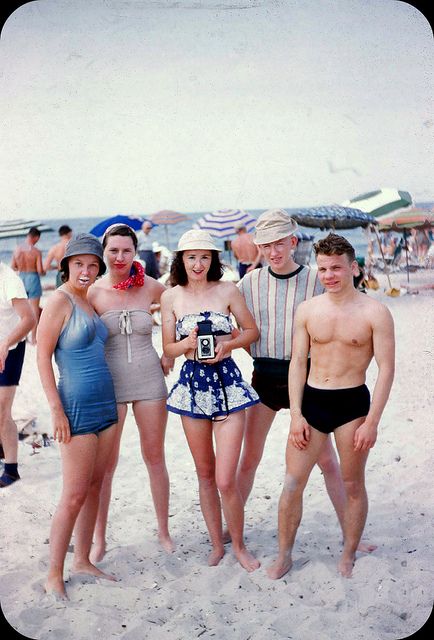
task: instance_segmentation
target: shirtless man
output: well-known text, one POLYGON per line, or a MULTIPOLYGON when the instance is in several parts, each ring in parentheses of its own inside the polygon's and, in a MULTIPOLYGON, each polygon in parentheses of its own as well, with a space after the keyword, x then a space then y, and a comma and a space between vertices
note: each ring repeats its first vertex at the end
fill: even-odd
POLYGON ((42 291, 40 276, 45 274, 42 263, 42 254, 40 250, 35 247, 40 237, 40 231, 35 227, 31 227, 26 237, 26 242, 16 247, 12 259, 11 265, 14 270, 19 272, 20 277, 24 284, 25 290, 36 319, 36 324, 33 328, 31 334, 31 344, 36 344, 36 331, 40 313, 39 303, 42 291))
MULTIPOLYGON (((247 348, 253 359, 252 385, 260 397, 260 403, 247 408, 242 453, 237 473, 237 482, 245 505, 252 489, 256 472, 262 457, 267 436, 278 411, 289 408, 288 372, 290 363, 293 332, 293 318, 298 305, 305 300, 323 293, 324 289, 315 270, 297 264, 292 257, 297 244, 297 224, 284 209, 271 209, 260 215, 257 221, 254 241, 259 247, 269 266, 248 272, 238 285, 260 331, 259 339, 247 348)), ((345 491, 336 454, 330 437, 327 437, 317 462, 323 474, 326 488, 343 530, 345 491)), ((371 552, 376 549, 375 545, 361 541, 358 551, 371 552)), ((229 539, 226 531, 225 540, 229 539)))
POLYGON ((279 554, 277 559, 267 570, 269 577, 275 579, 282 577, 292 566, 292 550, 302 514, 302 496, 311 471, 330 433, 334 432, 346 494, 343 529, 344 545, 338 566, 339 574, 350 578, 367 515, 368 505, 364 477, 365 466, 370 448, 374 446, 377 436, 377 428, 391 389, 394 372, 394 330, 392 317, 386 306, 354 289, 353 278, 357 270, 354 249, 345 238, 333 233, 314 245, 319 277, 327 292, 300 304, 296 312, 294 341, 289 377, 291 423, 286 452, 286 475, 279 503, 279 554), (379 367, 371 404, 369 391, 365 384, 366 371, 373 357, 379 367), (311 367, 307 374, 307 361, 310 350, 311 367))
POLYGON ((56 281, 56 289, 62 284, 60 268, 60 263, 64 255, 67 243, 72 236, 72 229, 67 225, 61 225, 58 230, 58 233, 61 240, 50 248, 43 264, 44 271, 55 269, 57 270, 56 281))
POLYGON ((260 266, 261 255, 259 247, 255 244, 251 234, 248 233, 244 222, 236 222, 234 226, 237 236, 238 237, 231 242, 231 248, 234 255, 238 262, 239 279, 242 279, 246 272, 248 272, 260 266))

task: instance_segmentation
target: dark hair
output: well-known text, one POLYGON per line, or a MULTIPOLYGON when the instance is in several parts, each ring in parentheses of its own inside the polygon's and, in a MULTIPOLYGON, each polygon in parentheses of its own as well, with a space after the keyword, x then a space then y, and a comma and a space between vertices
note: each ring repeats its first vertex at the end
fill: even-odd
POLYGON ((72 229, 67 225, 61 225, 58 230, 59 237, 60 236, 66 235, 71 232, 72 232, 72 229))
POLYGON ((28 235, 32 237, 40 237, 41 233, 38 228, 33 226, 33 227, 30 228, 28 232, 28 235))
POLYGON ((334 255, 347 255, 349 261, 352 262, 355 260, 355 251, 352 245, 349 243, 347 239, 342 236, 333 233, 329 233, 329 235, 315 243, 313 246, 315 257, 320 254, 329 256, 334 255))
POLYGON ((108 231, 104 234, 102 242, 103 249, 105 249, 107 244, 107 238, 117 236, 130 237, 132 240, 134 245, 134 249, 137 250, 138 241, 135 233, 132 228, 125 224, 119 224, 108 231))
MULTIPOLYGON (((184 286, 189 282, 183 261, 184 250, 175 252, 170 271, 170 282, 171 286, 179 285, 184 286)), ((207 275, 207 281, 218 281, 223 277, 224 269, 219 256, 219 252, 215 250, 211 250, 211 263, 207 275)))

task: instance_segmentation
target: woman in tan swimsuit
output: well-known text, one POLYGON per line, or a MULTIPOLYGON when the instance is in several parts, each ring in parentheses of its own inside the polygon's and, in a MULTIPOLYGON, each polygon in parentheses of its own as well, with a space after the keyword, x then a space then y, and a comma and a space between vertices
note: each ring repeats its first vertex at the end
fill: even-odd
POLYGON ((165 288, 161 283, 146 275, 140 263, 134 260, 138 241, 133 230, 127 225, 119 224, 108 228, 103 239, 104 256, 109 272, 91 287, 88 298, 110 333, 105 348, 106 359, 113 378, 119 418, 116 442, 102 488, 91 559, 96 562, 101 561, 106 551, 106 530, 113 477, 118 461, 121 435, 126 416, 128 403, 132 403, 133 412, 139 432, 142 455, 148 470, 152 495, 158 523, 158 538, 163 548, 170 553, 175 548, 168 530, 169 480, 165 462, 164 442, 167 419, 166 401, 167 389, 164 378, 173 366, 173 361, 163 355, 160 359, 152 343, 152 321, 151 305, 158 302, 165 288))

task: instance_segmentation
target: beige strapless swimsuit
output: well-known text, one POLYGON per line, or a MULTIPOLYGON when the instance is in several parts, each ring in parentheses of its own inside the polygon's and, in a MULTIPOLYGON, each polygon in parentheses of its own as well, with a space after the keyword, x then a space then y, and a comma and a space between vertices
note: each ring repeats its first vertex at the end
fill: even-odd
POLYGON ((152 343, 152 316, 149 312, 138 309, 130 310, 111 310, 104 313, 100 316, 108 330, 109 336, 105 345, 105 357, 113 379, 117 403, 131 402, 141 400, 158 400, 167 398, 167 389, 159 357, 152 343))

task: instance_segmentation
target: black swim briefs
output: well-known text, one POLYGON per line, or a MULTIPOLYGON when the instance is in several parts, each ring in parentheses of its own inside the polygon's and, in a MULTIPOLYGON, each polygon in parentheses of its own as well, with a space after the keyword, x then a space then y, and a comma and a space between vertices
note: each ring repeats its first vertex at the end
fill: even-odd
MULTIPOLYGON (((261 402, 274 411, 289 407, 288 370, 289 370, 290 360, 283 360, 271 358, 255 358, 253 363, 252 386, 258 394, 261 402)), ((307 372, 309 372, 310 366, 310 359, 308 359, 307 366, 307 372)))
POLYGON ((370 392, 365 384, 357 387, 340 389, 320 389, 309 386, 306 382, 305 386, 302 404, 302 414, 310 426, 326 434, 333 432, 336 428, 360 417, 364 417, 368 414, 370 406, 370 392))

